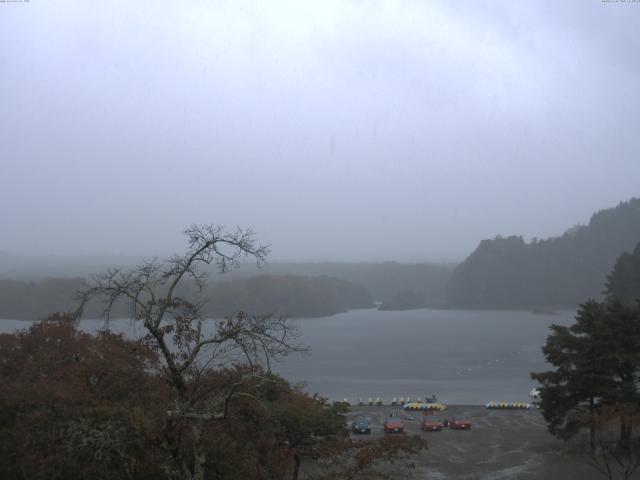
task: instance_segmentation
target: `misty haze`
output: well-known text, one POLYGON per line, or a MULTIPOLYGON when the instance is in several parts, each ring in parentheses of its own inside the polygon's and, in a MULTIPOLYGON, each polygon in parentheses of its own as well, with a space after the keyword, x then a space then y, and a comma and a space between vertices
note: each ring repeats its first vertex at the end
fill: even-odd
POLYGON ((0 0, 0 478, 7 479, 329 480, 348 479, 640 479, 640 2, 608 0, 507 2, 390 0, 107 2, 0 0))

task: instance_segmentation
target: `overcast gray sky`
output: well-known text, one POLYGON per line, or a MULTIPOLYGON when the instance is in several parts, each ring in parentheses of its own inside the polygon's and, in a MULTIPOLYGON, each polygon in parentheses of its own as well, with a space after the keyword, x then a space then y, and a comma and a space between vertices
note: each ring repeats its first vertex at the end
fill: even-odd
POLYGON ((32 0, 27 3, 0 3, 0 250, 18 253, 70 254, 162 254, 182 250, 181 230, 193 222, 253 227, 261 241, 272 244, 272 260, 455 260, 464 258, 482 238, 513 234, 543 237, 560 234, 575 223, 586 223, 593 211, 640 194, 640 3, 580 1, 315 1, 100 1, 32 0))

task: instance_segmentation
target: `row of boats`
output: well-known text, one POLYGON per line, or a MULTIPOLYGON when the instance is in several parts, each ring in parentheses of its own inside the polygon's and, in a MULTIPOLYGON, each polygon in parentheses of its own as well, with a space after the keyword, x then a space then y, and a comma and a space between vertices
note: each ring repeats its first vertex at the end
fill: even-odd
POLYGON ((531 409, 531 403, 521 402, 517 402, 495 401, 491 401, 486 404, 486 409, 531 409))
MULTIPOLYGON (((410 397, 405 398, 401 396, 399 400, 394 396, 390 404, 391 406, 400 406, 406 409, 411 409, 415 410, 426 409, 430 406, 434 409, 438 409, 437 406, 444 406, 438 402, 436 397, 433 394, 431 397, 427 397, 423 400, 419 396, 416 401, 412 401, 410 397), (423 408, 416 408, 416 404, 425 407, 423 408), (411 405, 413 408, 407 408, 407 405, 411 405)), ((367 402, 364 402, 361 398, 357 398, 356 405, 361 406, 382 406, 386 403, 378 397, 374 401, 373 397, 369 397, 367 402)), ((348 399, 344 397, 343 403, 350 404, 348 399)))
MULTIPOLYGON (((410 397, 405 398, 401 396, 399 400, 395 397, 391 401, 391 406, 399 406, 406 410, 415 411, 427 411, 429 410, 442 411, 446 409, 448 405, 438 402, 436 396, 432 395, 431 397, 425 397, 423 401, 419 396, 416 401, 412 401, 410 397)), ((540 391, 534 387, 529 393, 532 403, 524 402, 513 402, 492 400, 485 405, 487 409, 529 409, 536 405, 540 400, 540 391)), ((366 405, 373 406, 383 406, 385 402, 378 397, 374 400, 371 396, 366 403, 359 397, 356 404, 362 406, 366 405)), ((344 403, 350 403, 345 397, 344 403)))
POLYGON ((420 402, 411 402, 403 404, 403 408, 406 410, 415 411, 425 411, 429 410, 442 411, 446 409, 447 405, 437 402, 424 403, 420 402))

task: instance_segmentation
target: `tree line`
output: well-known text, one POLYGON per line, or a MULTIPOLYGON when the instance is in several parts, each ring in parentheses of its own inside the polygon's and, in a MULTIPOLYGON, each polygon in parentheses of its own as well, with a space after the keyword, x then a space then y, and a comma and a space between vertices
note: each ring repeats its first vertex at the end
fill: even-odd
MULTIPOLYGON (((284 316, 299 317, 313 317, 328 316, 351 309, 373 307, 373 299, 367 290, 360 285, 344 280, 324 276, 316 277, 293 275, 259 275, 247 278, 213 282, 202 291, 198 291, 197 285, 187 282, 179 287, 183 295, 192 295, 196 293, 211 300, 204 311, 206 315, 218 318, 240 310, 264 313, 273 313, 284 316)), ((0 280, 0 318, 33 320, 45 317, 50 312, 71 310, 77 301, 76 292, 88 285, 87 280, 80 278, 68 279, 45 279, 38 281, 0 280)), ((101 305, 92 302, 87 308, 87 317, 98 318, 102 313, 101 305)), ((114 315, 124 317, 128 314, 125 306, 118 302, 112 310, 114 315)))
MULTIPOLYGON (((491 240, 485 240, 459 265, 426 263, 404 264, 395 262, 373 263, 277 263, 265 265, 262 274, 268 277, 253 279, 256 271, 244 265, 227 275, 229 284, 212 284, 210 293, 217 300, 211 304, 218 307, 211 315, 221 315, 242 306, 252 311, 276 311, 294 316, 323 316, 371 304, 373 300, 382 302, 384 309, 393 310, 439 306, 471 308, 572 308, 586 298, 601 298, 603 277, 609 272, 620 254, 633 248, 640 238, 640 198, 634 198, 615 207, 596 212, 586 226, 574 226, 559 237, 526 241, 520 236, 497 237, 491 240), (297 302, 295 298, 304 298, 306 302, 297 302)), ((0 318, 38 318, 47 312, 66 309, 72 302, 74 292, 94 268, 86 258, 81 265, 63 267, 58 259, 57 266, 47 272, 61 276, 71 268, 83 277, 23 281, 0 278, 0 318)), ((37 277, 38 268, 31 263, 0 253, 0 260, 10 263, 14 278, 22 272, 20 265, 26 265, 30 276, 37 277)))
MULTIPOLYGON (((218 309, 210 313, 220 315, 244 305, 250 311, 277 311, 298 317, 331 315, 347 309, 371 306, 374 300, 381 302, 389 309, 420 308, 425 306, 444 306, 446 287, 454 266, 429 263, 404 264, 395 262, 373 263, 279 263, 265 264, 257 275, 253 265, 242 263, 218 282, 213 278, 208 291, 217 301, 210 303, 218 309), (285 289, 290 289, 288 297, 305 296, 308 302, 296 302, 295 298, 284 298, 285 289), (233 308, 227 311, 221 310, 222 302, 233 308), (264 294, 270 290, 275 296, 270 299, 264 294), (321 299, 325 306, 318 305, 321 299)), ((37 266, 37 258, 16 258, 0 252, 0 267, 6 263, 10 268, 0 275, 0 318, 27 319, 43 318, 48 312, 65 310, 73 304, 75 292, 94 274, 105 269, 85 258, 77 260, 73 257, 58 258, 54 266, 37 266)), ((114 258, 115 264, 124 269, 136 264, 132 258, 114 258)), ((52 262, 45 257, 42 262, 52 262)))

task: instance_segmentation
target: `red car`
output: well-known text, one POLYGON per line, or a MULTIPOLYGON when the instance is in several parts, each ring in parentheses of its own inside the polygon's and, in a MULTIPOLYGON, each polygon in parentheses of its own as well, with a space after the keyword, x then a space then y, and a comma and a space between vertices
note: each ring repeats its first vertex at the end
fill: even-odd
POLYGON ((383 428, 385 433, 404 433, 405 426, 403 421, 400 419, 392 416, 387 418, 383 424, 383 428))
POLYGON ((453 429, 462 430, 470 430, 471 426, 471 423, 469 419, 464 417, 457 417, 453 416, 448 422, 449 427, 453 429))
POLYGON ((423 431, 442 431, 444 424, 440 419, 434 415, 424 415, 421 421, 421 427, 423 431))

